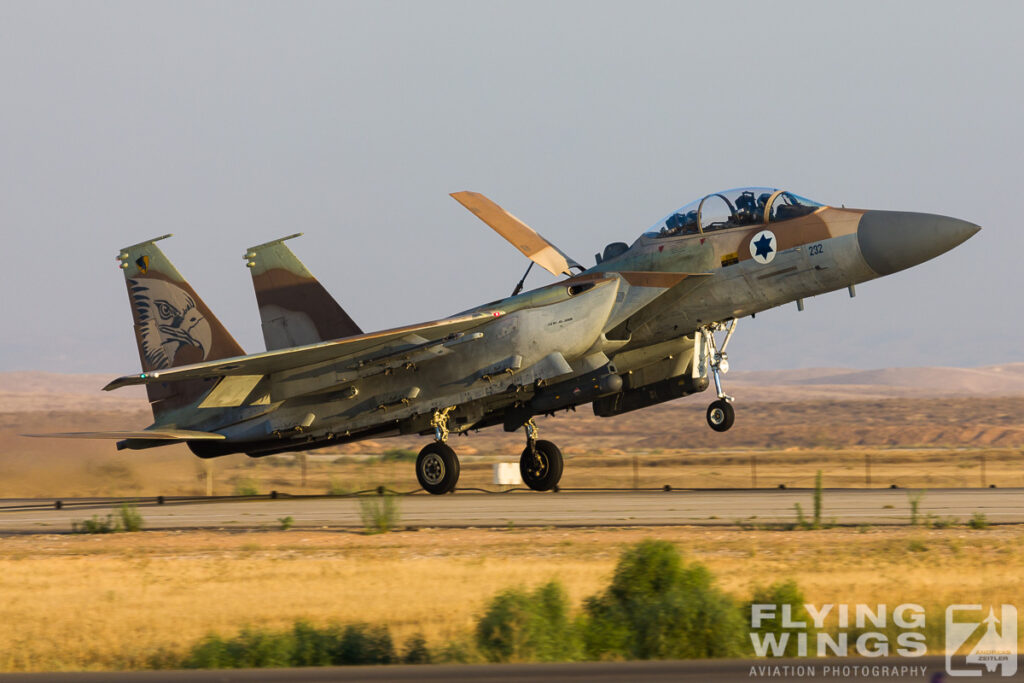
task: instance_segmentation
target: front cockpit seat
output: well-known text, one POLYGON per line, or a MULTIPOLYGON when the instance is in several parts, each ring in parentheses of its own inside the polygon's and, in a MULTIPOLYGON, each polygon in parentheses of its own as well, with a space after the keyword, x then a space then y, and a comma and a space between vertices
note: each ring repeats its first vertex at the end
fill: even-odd
POLYGON ((670 216, 666 221, 666 226, 669 235, 674 235, 681 234, 686 223, 684 214, 677 213, 670 216))
POLYGON ((758 222, 757 202, 752 191, 744 191, 735 201, 736 212, 734 216, 734 221, 739 225, 747 225, 758 222))

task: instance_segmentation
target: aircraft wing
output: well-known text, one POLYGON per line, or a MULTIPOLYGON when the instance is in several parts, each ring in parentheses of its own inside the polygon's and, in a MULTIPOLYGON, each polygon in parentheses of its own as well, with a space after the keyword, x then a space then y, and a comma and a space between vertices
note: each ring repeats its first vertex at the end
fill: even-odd
POLYGON ((293 348, 270 351, 262 353, 188 365, 120 377, 107 384, 103 390, 110 391, 124 386, 236 375, 259 376, 325 362, 335 361, 358 355, 407 336, 437 340, 477 326, 502 315, 502 311, 488 311, 423 324, 404 327, 293 348))
POLYGON ((40 438, 110 439, 140 439, 164 441, 203 440, 220 440, 226 438, 222 435, 217 433, 198 431, 174 429, 158 429, 154 430, 120 431, 98 432, 75 432, 55 433, 25 434, 21 436, 40 438))
POLYGON ((527 225, 482 194, 463 190, 450 195, 468 209, 531 260, 554 275, 562 274, 571 275, 570 267, 583 268, 575 261, 527 225))

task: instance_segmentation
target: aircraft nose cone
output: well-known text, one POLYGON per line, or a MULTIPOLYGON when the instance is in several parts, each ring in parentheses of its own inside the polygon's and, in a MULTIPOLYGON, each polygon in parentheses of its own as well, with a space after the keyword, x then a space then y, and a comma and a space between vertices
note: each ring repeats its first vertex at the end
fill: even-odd
POLYGON ((864 260, 871 269, 880 275, 887 275, 916 265, 940 255, 965 241, 980 230, 980 226, 966 221, 939 215, 908 212, 886 211, 868 211, 861 217, 858 228, 858 240, 864 260))

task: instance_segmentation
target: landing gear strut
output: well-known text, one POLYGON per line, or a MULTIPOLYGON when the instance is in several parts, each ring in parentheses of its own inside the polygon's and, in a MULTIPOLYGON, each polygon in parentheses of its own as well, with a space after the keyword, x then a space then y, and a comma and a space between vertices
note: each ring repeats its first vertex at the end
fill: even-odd
POLYGON ((460 463, 454 451, 446 442, 449 435, 448 425, 448 415, 456 406, 451 406, 442 410, 435 410, 430 424, 435 429, 435 442, 429 444, 420 451, 416 463, 416 474, 420 486, 430 494, 440 495, 454 491, 460 474, 460 463))
POLYGON ((724 432, 731 428, 735 419, 735 413, 732 403, 734 399, 723 392, 721 376, 727 373, 729 368, 728 359, 726 348, 734 332, 737 322, 734 317, 728 325, 721 323, 715 323, 702 328, 702 337, 701 344, 706 344, 701 351, 712 373, 718 400, 711 403, 707 410, 706 417, 709 427, 718 432, 724 432), (714 333, 727 329, 725 337, 720 347, 716 343, 714 333))
POLYGON ((531 489, 537 491, 549 491, 556 487, 562 474, 564 462, 560 449, 550 441, 537 439, 538 429, 531 418, 525 425, 527 436, 527 445, 520 458, 520 473, 525 484, 531 489))

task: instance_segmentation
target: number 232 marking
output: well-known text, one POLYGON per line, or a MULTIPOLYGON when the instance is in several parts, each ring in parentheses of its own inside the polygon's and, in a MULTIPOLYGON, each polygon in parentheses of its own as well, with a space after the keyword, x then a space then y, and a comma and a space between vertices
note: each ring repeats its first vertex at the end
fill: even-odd
POLYGON ((812 256, 817 255, 821 255, 823 252, 823 245, 819 243, 819 244, 810 245, 808 249, 808 255, 812 256))

